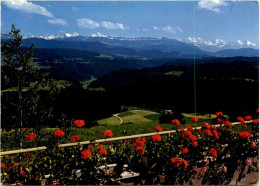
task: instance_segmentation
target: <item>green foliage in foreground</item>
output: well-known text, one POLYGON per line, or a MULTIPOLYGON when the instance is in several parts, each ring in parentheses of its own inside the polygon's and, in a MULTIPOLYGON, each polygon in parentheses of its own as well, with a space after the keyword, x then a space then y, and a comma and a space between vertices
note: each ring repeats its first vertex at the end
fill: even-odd
MULTIPOLYGON (((122 140, 110 143, 102 143, 102 153, 99 144, 81 145, 65 148, 57 148, 57 145, 64 142, 69 136, 69 132, 72 128, 64 129, 65 133, 64 137, 53 138, 53 136, 48 136, 47 150, 29 153, 25 153, 20 155, 8 156, 2 157, 1 172, 1 179, 3 184, 8 184, 19 183, 36 185, 41 184, 53 184, 57 182, 62 185, 66 184, 79 185, 92 185, 103 184, 110 185, 121 184, 118 180, 123 170, 123 164, 138 164, 134 171, 140 173, 139 177, 135 179, 136 184, 142 183, 146 185, 164 184, 169 185, 192 185, 199 181, 198 183, 208 185, 213 185, 230 184, 234 179, 238 184, 246 174, 258 172, 257 162, 258 154, 258 134, 259 128, 257 123, 251 123, 245 128, 238 129, 236 126, 215 128, 210 126, 205 127, 201 130, 194 130, 189 129, 190 135, 187 136, 187 131, 177 130, 177 132, 167 137, 158 135, 150 137, 143 138, 142 142, 134 139, 127 141, 122 140), (103 169, 99 166, 110 164, 115 162, 116 166, 113 170, 109 171, 107 167, 103 169), (220 134, 217 136, 208 134, 209 131, 220 134), (76 170, 81 170, 81 176, 77 177, 76 170), (249 136, 241 135, 241 131, 245 133, 249 133, 249 136), (238 177, 233 176, 238 173, 238 177), (88 154, 84 154, 87 150, 88 154), (187 149, 184 153, 184 148, 187 149)), ((81 132, 85 129, 77 128, 77 135, 81 135, 81 132)), ((53 133, 50 129, 48 135, 53 133)))

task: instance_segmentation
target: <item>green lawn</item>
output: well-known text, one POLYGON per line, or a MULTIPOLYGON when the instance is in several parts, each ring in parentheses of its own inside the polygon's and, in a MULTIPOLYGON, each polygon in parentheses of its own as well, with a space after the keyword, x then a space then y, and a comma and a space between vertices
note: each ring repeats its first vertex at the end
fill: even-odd
MULTIPOLYGON (((99 125, 88 128, 72 128, 71 132, 66 132, 65 138, 63 143, 70 143, 69 137, 73 135, 79 135, 81 140, 81 141, 101 139, 106 138, 101 134, 105 130, 112 130, 113 134, 113 137, 125 136, 139 134, 154 132, 154 126, 161 126, 163 129, 163 131, 175 129, 176 126, 169 124, 159 124, 159 120, 160 114, 151 111, 141 110, 132 110, 117 114, 123 121, 121 125, 119 125, 120 119, 115 116, 112 116, 98 121, 99 125)), ((198 116, 200 122, 194 123, 191 121, 191 117, 195 115, 193 114, 184 113, 184 119, 186 122, 184 125, 182 122, 181 126, 184 127, 187 125, 196 126, 200 126, 201 122, 205 121, 212 125, 211 120, 206 115, 202 115, 198 116)), ((40 132, 39 132, 37 136, 41 136, 41 140, 39 142, 43 139, 52 137, 52 132, 57 128, 47 128, 49 129, 44 129, 40 132), (45 131, 49 131, 46 136, 45 131)), ((12 131, 10 132, 2 132, 2 138, 4 142, 16 133, 12 131)), ((19 144, 13 144, 10 146, 15 149, 18 148, 19 144)), ((10 147, 6 147, 2 144, 3 149, 9 149, 10 147)), ((216 116, 212 114, 212 120, 216 116)), ((43 144, 38 144, 37 146, 41 146, 43 144)), ((12 141, 15 143, 15 140, 10 140, 12 141)))
POLYGON ((114 116, 100 120, 98 120, 99 125, 118 125, 120 122, 119 118, 118 118, 114 116))

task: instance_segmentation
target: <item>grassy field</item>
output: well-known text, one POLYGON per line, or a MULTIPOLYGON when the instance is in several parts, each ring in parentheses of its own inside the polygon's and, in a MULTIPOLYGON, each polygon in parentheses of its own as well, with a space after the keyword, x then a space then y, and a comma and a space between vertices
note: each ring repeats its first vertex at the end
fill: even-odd
MULTIPOLYGON (((175 126, 171 124, 159 124, 159 120, 160 114, 151 111, 143 110, 131 110, 125 112, 119 113, 112 116, 98 121, 99 125, 88 128, 89 127, 83 128, 72 128, 71 132, 66 132, 66 137, 65 144, 70 142, 69 138, 73 135, 79 135, 81 140, 81 141, 101 139, 106 138, 101 134, 105 130, 113 130, 113 137, 125 136, 139 134, 154 132, 154 126, 161 126, 163 129, 163 131, 175 129, 175 126), (120 125, 120 121, 119 116, 122 120, 122 123, 120 125), (116 115, 119 117, 114 116, 116 115)), ((200 126, 203 121, 207 122, 212 124, 211 120, 217 116, 213 115, 211 119, 206 115, 198 115, 199 121, 200 122, 194 123, 190 119, 195 115, 191 113, 183 113, 186 124, 181 124, 184 128, 186 125, 190 125, 194 127, 196 126, 200 126)), ((46 138, 44 131, 49 131, 50 135, 52 135, 52 132, 57 128, 47 128, 49 129, 44 129, 38 133, 42 138, 46 138)), ((10 138, 7 136, 11 136, 16 132, 12 131, 10 132, 2 132, 2 135, 6 136, 6 140, 10 138)), ((12 148, 16 149, 17 144, 12 144, 12 148)), ((2 148, 5 149, 7 148, 2 148)))

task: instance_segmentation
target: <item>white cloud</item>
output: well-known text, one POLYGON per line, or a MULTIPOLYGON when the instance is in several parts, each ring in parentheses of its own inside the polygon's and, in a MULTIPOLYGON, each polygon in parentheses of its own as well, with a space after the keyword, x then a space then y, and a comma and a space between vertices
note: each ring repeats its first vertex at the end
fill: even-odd
POLYGON ((162 27, 161 30, 175 34, 177 32, 176 29, 172 28, 171 26, 167 25, 166 27, 162 27))
POLYGON ((83 18, 75 20, 77 21, 77 26, 80 28, 85 28, 94 29, 100 27, 99 23, 93 20, 85 18, 83 18))
POLYGON ((220 13, 221 11, 219 7, 223 6, 227 6, 228 4, 223 0, 200 0, 198 3, 198 7, 202 9, 205 9, 210 10, 215 12, 220 13))
POLYGON ((19 10, 28 13, 32 13, 41 15, 52 18, 53 16, 54 15, 43 7, 32 3, 33 2, 28 2, 25 0, 7 0, 2 2, 8 7, 12 9, 19 10))
POLYGON ((237 41, 239 45, 244 45, 243 41, 241 40, 239 40, 237 41))
POLYGON ((155 26, 154 25, 153 30, 159 31, 163 31, 175 34, 175 33, 179 32, 183 32, 183 30, 179 27, 173 27, 168 25, 164 27, 161 27, 155 26))
POLYGON ((67 25, 67 24, 66 20, 55 18, 51 19, 48 19, 48 23, 62 25, 63 26, 67 25))
POLYGON ((129 27, 124 25, 120 23, 115 23, 104 21, 102 23, 101 21, 101 25, 106 29, 108 29, 117 30, 115 29, 125 30, 129 28, 129 27))
POLYGON ((175 29, 179 32, 183 32, 183 30, 179 27, 178 27, 175 29))

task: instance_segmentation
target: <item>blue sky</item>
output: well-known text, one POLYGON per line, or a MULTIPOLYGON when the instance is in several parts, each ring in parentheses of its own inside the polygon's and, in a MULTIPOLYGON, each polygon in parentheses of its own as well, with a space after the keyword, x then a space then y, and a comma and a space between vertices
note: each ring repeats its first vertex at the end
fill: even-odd
POLYGON ((190 37, 198 37, 209 40, 222 39, 227 41, 236 42, 239 40, 248 40, 254 42, 258 42, 259 38, 259 11, 257 2, 239 1, 208 0, 192 1, 165 1, 161 2, 155 1, 139 1, 135 2, 131 1, 124 2, 120 1, 99 1, 95 2, 85 1, 37 1, 15 0, 7 0, 1 3, 1 17, 2 15, 1 26, 2 32, 9 32, 12 23, 22 30, 22 34, 26 35, 30 33, 34 35, 38 35, 46 33, 55 34, 61 31, 68 33, 76 32, 81 35, 90 35, 98 32, 105 35, 123 36, 130 37, 165 37, 179 39, 184 39, 190 37))

